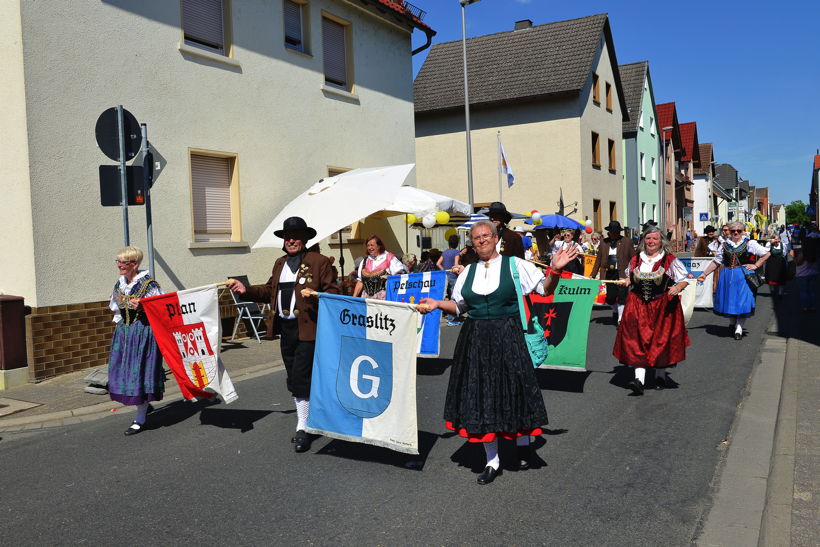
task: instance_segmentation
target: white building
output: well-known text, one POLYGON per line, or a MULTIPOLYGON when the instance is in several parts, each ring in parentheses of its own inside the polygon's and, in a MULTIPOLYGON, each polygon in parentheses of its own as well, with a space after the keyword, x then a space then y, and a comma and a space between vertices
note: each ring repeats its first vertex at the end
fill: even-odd
MULTIPOLYGON (((166 291, 221 281, 228 275, 246 273, 254 283, 266 281, 278 250, 250 251, 250 247, 285 204, 328 173, 360 167, 410 163, 415 161, 411 34, 416 27, 430 36, 435 33, 399 2, 382 0, 202 0, 135 2, 88 0, 34 2, 10 0, 0 3, 0 123, 4 132, 0 163, 4 168, 0 206, 0 291, 24 297, 35 313, 30 317, 29 366, 41 377, 98 364, 99 358, 78 354, 74 363, 52 358, 55 348, 38 350, 37 315, 67 312, 64 306, 87 309, 108 299, 115 280, 113 257, 123 242, 121 208, 100 206, 98 165, 115 163, 99 152, 94 139, 95 120, 107 108, 122 104, 149 128, 149 139, 167 163, 152 190, 156 276, 166 291)), ((146 231, 143 208, 130 207, 131 243, 146 248, 146 231)), ((393 236, 386 221, 380 221, 381 235, 396 247, 405 238, 393 236)), ((91 320, 86 316, 57 318, 91 320)))

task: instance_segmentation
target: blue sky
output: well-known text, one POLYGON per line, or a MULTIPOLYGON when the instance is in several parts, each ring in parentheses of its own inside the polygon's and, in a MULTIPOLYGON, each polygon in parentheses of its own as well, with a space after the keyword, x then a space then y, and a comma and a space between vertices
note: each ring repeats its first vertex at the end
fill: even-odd
MULTIPOLYGON (((807 202, 814 154, 820 143, 820 0, 772 2, 725 0, 674 2, 627 0, 615 2, 592 1, 562 2, 554 0, 482 0, 467 7, 467 37, 512 30, 515 20, 531 19, 535 25, 605 12, 609 14, 619 65, 648 59, 657 103, 675 101, 680 123, 697 121, 700 142, 713 142, 717 163, 730 163, 755 186, 768 186, 772 203, 787 203, 799 199, 807 202)), ((432 43, 461 40, 461 10, 458 0, 409 0, 428 13, 423 20, 438 32, 432 43)), ((414 56, 414 75, 418 72, 426 56, 427 50, 414 56)), ((425 36, 416 30, 413 39, 414 48, 424 43, 425 36)))

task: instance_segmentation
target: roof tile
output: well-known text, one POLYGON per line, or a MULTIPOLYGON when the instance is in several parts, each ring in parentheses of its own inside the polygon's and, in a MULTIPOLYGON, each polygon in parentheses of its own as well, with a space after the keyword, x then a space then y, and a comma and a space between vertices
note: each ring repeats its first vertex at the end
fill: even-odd
POLYGON ((624 120, 622 129, 623 133, 637 133, 643 97, 644 84, 648 67, 648 61, 641 61, 636 63, 620 65, 619 69, 623 91, 629 118, 624 120))

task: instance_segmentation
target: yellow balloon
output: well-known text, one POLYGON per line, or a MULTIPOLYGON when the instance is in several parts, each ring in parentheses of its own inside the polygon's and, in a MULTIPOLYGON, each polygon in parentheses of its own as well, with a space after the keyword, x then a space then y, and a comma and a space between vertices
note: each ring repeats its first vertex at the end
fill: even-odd
POLYGON ((534 219, 533 222, 534 225, 541 225, 543 223, 542 219, 538 218, 539 219, 534 219))
POLYGON ((406 214, 405 216, 406 224, 411 225, 417 222, 417 217, 413 214, 406 214))
POLYGON ((445 239, 449 240, 449 238, 455 235, 457 235, 457 231, 455 228, 451 227, 452 228, 447 229, 445 233, 445 239))
POLYGON ((435 218, 437 223, 440 224, 445 224, 449 223, 450 219, 450 215, 446 212, 444 211, 440 211, 436 213, 435 214, 435 218))

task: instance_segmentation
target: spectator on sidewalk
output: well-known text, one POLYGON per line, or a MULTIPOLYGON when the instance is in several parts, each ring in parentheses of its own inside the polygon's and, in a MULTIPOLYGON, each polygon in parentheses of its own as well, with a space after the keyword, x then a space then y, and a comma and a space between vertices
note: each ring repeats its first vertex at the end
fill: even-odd
POLYGON ((460 253, 458 248, 459 242, 459 235, 451 235, 448 240, 448 244, 449 248, 444 251, 437 263, 438 268, 446 271, 446 279, 447 281, 445 295, 448 300, 451 295, 453 287, 457 278, 457 274, 449 270, 460 264, 460 253))
POLYGON ((165 377, 162 364, 162 357, 145 313, 140 303, 141 298, 162 294, 161 288, 146 270, 138 270, 144 255, 137 247, 125 247, 118 252, 115 261, 120 277, 116 283, 108 307, 115 312, 113 320, 116 324, 108 366, 108 388, 111 399, 124 404, 137 406, 137 414, 132 424, 124 433, 129 436, 141 432, 145 425, 151 401, 158 401, 163 398, 165 377))
POLYGON ((787 258, 787 252, 785 247, 782 243, 779 235, 775 234, 767 244, 766 248, 771 254, 765 265, 765 278, 767 283, 771 288, 771 294, 774 296, 781 296, 785 294, 785 286, 788 279, 787 258))
POLYGON ((817 308, 817 299, 816 288, 820 274, 820 264, 817 259, 820 245, 820 239, 808 237, 804 239, 801 251, 797 256, 795 261, 796 263, 795 275, 798 284, 800 295, 800 304, 802 312, 814 312, 817 308))

